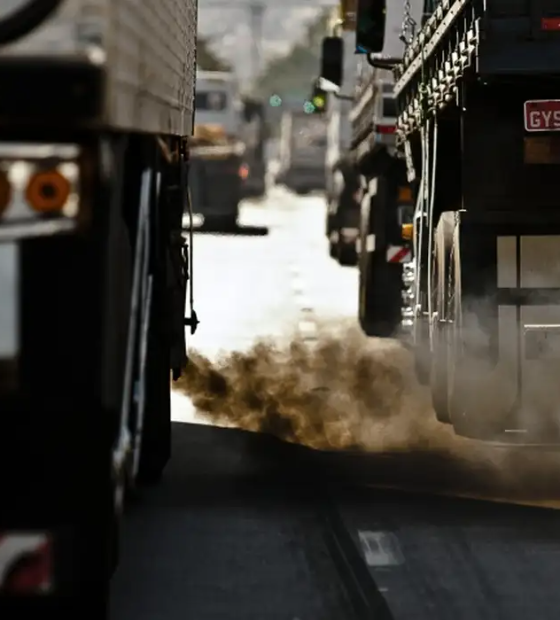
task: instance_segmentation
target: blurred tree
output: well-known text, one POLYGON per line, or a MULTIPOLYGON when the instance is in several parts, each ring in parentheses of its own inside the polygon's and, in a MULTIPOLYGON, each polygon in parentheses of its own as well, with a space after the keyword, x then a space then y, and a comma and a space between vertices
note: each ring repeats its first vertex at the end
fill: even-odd
POLYGON ((317 76, 320 64, 321 39, 326 34, 329 16, 329 12, 325 11, 315 20, 310 23, 303 38, 302 42, 294 45, 286 56, 271 60, 255 84, 255 90, 260 96, 267 97, 274 93, 282 96, 288 93, 310 93, 312 80, 317 76))
POLYGON ((197 45, 197 64, 201 70, 214 71, 228 71, 232 68, 228 64, 217 56, 210 48, 210 41, 204 38, 199 35, 197 45))

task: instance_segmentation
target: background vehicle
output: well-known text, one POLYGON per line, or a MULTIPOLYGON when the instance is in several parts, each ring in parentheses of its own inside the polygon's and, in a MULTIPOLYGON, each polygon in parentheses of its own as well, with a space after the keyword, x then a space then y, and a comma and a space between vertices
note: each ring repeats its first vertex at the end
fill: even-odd
POLYGON ((277 180, 299 194, 304 194, 314 190, 325 190, 325 156, 327 143, 326 136, 326 126, 323 118, 301 110, 285 112, 282 116, 281 125, 280 168, 277 180))
POLYGON ((356 266, 358 259, 358 247, 360 220, 360 211, 362 191, 361 180, 351 155, 347 154, 344 158, 342 155, 332 170, 334 198, 328 207, 327 216, 327 232, 329 240, 329 252, 331 257, 336 259, 341 265, 350 266, 356 266))
POLYGON ((560 258, 560 223, 556 190, 558 169, 559 91, 560 63, 549 62, 560 51, 559 6, 530 0, 521 7, 493 0, 480 7, 473 2, 455 3, 427 15, 422 31, 432 52, 420 63, 419 38, 411 38, 404 60, 395 67, 399 142, 407 157, 408 175, 420 184, 415 222, 415 277, 412 325, 417 352, 430 352, 425 361, 437 419, 452 424, 457 433, 474 438, 509 442, 557 444, 559 440, 558 401, 558 336, 560 332, 560 300, 554 291, 560 284, 555 266, 560 258), (417 119, 413 110, 423 96, 432 113, 417 119), (422 95, 415 81, 422 71, 430 88, 422 95), (456 19, 446 21, 452 10, 456 19))
MULTIPOLYGON (((358 30, 354 34, 352 44, 359 47, 359 61, 351 69, 355 85, 353 100, 348 115, 350 127, 349 159, 360 177, 362 189, 360 211, 356 225, 359 229, 357 242, 359 275, 359 322, 366 335, 386 337, 398 334, 401 328, 403 265, 412 258, 409 242, 402 237, 401 222, 406 224, 405 210, 410 210, 413 203, 412 190, 407 181, 405 165, 396 148, 396 108, 393 90, 393 77, 391 71, 382 67, 373 68, 364 55, 362 35, 360 29, 363 22, 363 5, 359 2, 356 22, 358 30)), ((321 78, 338 90, 344 82, 348 65, 349 43, 338 37, 327 37, 323 43, 321 78)), ((383 49, 383 58, 394 58, 403 53, 403 44, 399 38, 402 15, 392 4, 387 13, 386 26, 389 35, 383 49)), ((334 240, 338 241, 338 236, 333 233, 334 240)))
POLYGON ((243 97, 241 137, 245 147, 242 166, 242 193, 243 197, 259 198, 264 196, 266 192, 266 157, 265 148, 267 137, 267 130, 264 103, 259 100, 243 97))
POLYGON ((51 612, 59 618, 79 617, 85 613, 100 619, 106 618, 109 580, 118 558, 118 534, 125 490, 158 480, 170 456, 170 377, 178 378, 186 362, 185 331, 185 297, 188 267, 181 223, 187 190, 187 138, 192 130, 197 14, 196 1, 148 0, 139 3, 111 0, 112 11, 88 12, 82 0, 20 0, 11 19, 0 12, 0 83, 3 95, 0 105, 0 286, 1 328, 0 399, 0 484, 4 492, 0 514, 0 617, 10 619, 51 612), (144 49, 142 69, 130 49, 144 49))
MULTIPOLYGON (((364 294, 360 312, 365 331, 372 335, 392 335, 400 327, 411 331, 420 379, 430 384, 436 417, 466 437, 510 443, 557 444, 559 425, 555 410, 558 399, 556 339, 560 333, 560 301, 554 292, 559 283, 556 271, 560 233, 556 204, 557 131, 559 68, 549 63, 550 51, 560 47, 557 25, 559 14, 553 7, 530 1, 521 9, 494 0, 484 4, 453 2, 425 14, 423 1, 403 3, 400 16, 395 13, 397 3, 375 2, 362 7, 362 30, 357 33, 374 73, 393 67, 398 111, 396 148, 370 189, 370 237, 365 246, 374 257, 370 263, 373 284, 370 311, 364 294), (408 220, 400 226, 403 239, 411 238, 412 244, 397 253, 413 260, 402 273, 402 320, 397 320, 397 287, 386 261, 380 257, 377 221, 386 235, 399 229, 390 197, 402 193, 406 178, 416 204, 412 229, 408 220), (398 43, 397 21, 405 24, 398 43)), ((322 73, 334 73, 337 84, 341 63, 330 55, 322 73)), ((366 104, 357 101, 353 115, 357 124, 366 104)), ((360 172, 367 178, 375 176, 363 161, 360 172)), ((369 112, 363 126, 371 122, 369 112)))
MULTIPOLYGON (((344 95, 328 96, 328 106, 325 114, 327 126, 326 173, 326 191, 327 207, 326 234, 329 240, 329 254, 343 265, 357 265, 357 244, 359 233, 361 190, 361 181, 356 168, 354 158, 350 152, 351 140, 351 128, 350 115, 352 100, 357 78, 357 62, 354 53, 354 32, 343 24, 341 36, 345 50, 343 78, 340 90, 344 95)), ((340 11, 338 7, 333 12, 332 28, 337 28, 340 11)))
POLYGON ((239 211, 239 203, 243 194, 244 177, 247 172, 247 165, 244 161, 245 146, 241 138, 242 116, 242 105, 236 77, 233 73, 223 72, 197 71, 196 92, 196 114, 194 136, 191 145, 191 166, 190 171, 191 193, 194 212, 203 216, 205 225, 226 230, 236 228, 239 211))

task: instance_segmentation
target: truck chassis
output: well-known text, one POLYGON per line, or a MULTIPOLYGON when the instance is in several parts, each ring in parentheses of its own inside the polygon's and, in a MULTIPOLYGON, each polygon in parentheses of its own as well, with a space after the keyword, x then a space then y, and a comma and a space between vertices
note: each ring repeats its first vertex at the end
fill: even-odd
POLYGON ((0 302, 13 308, 16 348, 0 362, 0 484, 3 492, 0 516, 0 617, 9 619, 49 613, 61 618, 107 618, 110 578, 118 560, 119 531, 126 494, 158 481, 171 454, 170 381, 179 376, 187 361, 184 325, 196 329, 196 314, 185 319, 185 303, 190 264, 182 223, 188 200, 189 135, 192 130, 196 3, 165 0, 134 5, 114 0, 115 13, 88 13, 82 0, 70 0, 61 4, 45 23, 0 52, 0 81, 4 93, 0 106, 0 243, 15 287, 2 291, 0 302), (158 80, 144 81, 152 74, 133 71, 135 60, 124 52, 131 41, 164 53, 147 54, 151 70, 159 63, 158 80), (114 62, 105 63, 101 44, 106 44, 114 62), (156 12, 161 19, 155 24, 141 18, 156 12), (127 29, 108 41, 126 23, 127 29))
POLYGON ((527 106, 539 109, 538 100, 553 101, 560 97, 560 68, 553 59, 560 51, 558 12, 551 3, 528 3, 525 11, 497 0, 486 2, 451 0, 440 3, 409 47, 395 71, 395 92, 399 106, 398 135, 410 178, 417 190, 414 239, 414 281, 405 283, 409 303, 403 309, 413 333, 420 379, 430 383, 437 419, 453 425, 457 433, 474 438, 508 443, 553 444, 558 443, 558 374, 560 363, 560 277, 555 266, 560 261, 560 220, 556 190, 560 143, 556 126, 535 134, 527 132, 527 106))

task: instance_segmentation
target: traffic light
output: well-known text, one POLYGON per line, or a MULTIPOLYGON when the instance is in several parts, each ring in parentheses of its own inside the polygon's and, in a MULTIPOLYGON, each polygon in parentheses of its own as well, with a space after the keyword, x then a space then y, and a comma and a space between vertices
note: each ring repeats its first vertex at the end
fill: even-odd
POLYGON ((386 21, 386 0, 358 0, 357 4, 356 21, 356 34, 355 53, 360 54, 377 53, 382 52, 384 44, 384 37, 386 21))
POLYGON ((326 112, 327 106, 327 93, 321 89, 316 82, 313 86, 312 94, 311 98, 309 102, 312 106, 307 106, 311 113, 320 114, 326 112))

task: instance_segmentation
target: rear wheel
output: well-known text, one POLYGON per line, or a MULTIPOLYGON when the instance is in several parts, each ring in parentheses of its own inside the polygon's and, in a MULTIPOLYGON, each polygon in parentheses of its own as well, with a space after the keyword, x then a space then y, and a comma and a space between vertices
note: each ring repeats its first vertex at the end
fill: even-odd
POLYGON ((236 230, 238 223, 238 212, 236 212, 231 214, 218 216, 205 217, 204 226, 211 231, 222 232, 232 232, 236 230))
POLYGON ((455 278, 453 266, 453 238, 455 223, 455 212, 446 212, 441 215, 435 231, 432 278, 433 301, 436 314, 433 318, 433 345, 434 353, 431 359, 430 381, 433 406, 437 420, 442 423, 450 424, 451 420, 449 408, 449 354, 448 332, 453 323, 454 314, 455 294, 454 286, 455 278))
POLYGON ((137 478, 138 484, 154 484, 159 481, 171 454, 171 432, 170 365, 171 357, 170 344, 171 332, 168 325, 169 311, 167 300, 168 260, 170 237, 170 226, 166 207, 172 199, 181 199, 182 193, 178 192, 168 195, 165 186, 176 184, 170 181, 170 175, 178 172, 177 167, 167 166, 158 161, 156 169, 164 167, 162 187, 158 193, 154 190, 152 198, 150 253, 149 262, 149 276, 151 280, 151 298, 147 334, 144 397, 144 418, 137 478))
POLYGON ((355 242, 345 242, 340 240, 340 234, 339 236, 339 241, 337 247, 337 260, 341 266, 356 266, 358 262, 358 256, 355 242))

